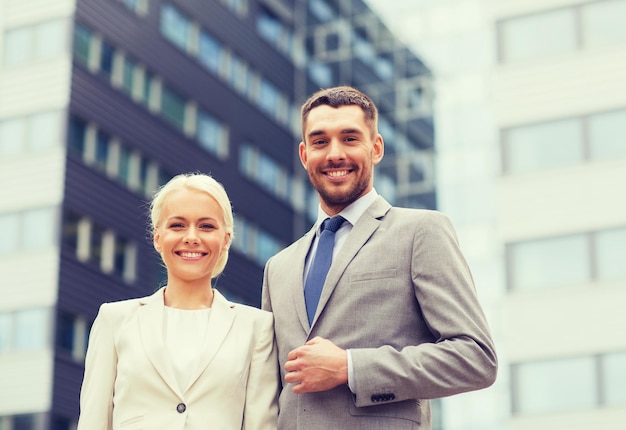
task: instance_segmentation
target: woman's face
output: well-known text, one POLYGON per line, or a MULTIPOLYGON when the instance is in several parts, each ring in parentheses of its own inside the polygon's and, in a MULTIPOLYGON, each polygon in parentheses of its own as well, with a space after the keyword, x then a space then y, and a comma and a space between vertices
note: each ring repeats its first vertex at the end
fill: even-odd
POLYGON ((227 250, 230 242, 230 233, 226 232, 221 208, 215 199, 205 192, 186 189, 181 189, 173 192, 166 198, 161 213, 161 218, 154 230, 154 247, 161 255, 168 272, 168 285, 189 283, 204 284, 210 284, 213 270, 220 255, 227 250))

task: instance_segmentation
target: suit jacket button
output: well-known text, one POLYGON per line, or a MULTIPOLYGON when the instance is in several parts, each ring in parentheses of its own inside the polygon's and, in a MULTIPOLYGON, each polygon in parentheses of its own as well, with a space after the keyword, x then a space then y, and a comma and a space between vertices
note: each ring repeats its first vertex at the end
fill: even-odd
POLYGON ((176 407, 177 412, 182 413, 184 413, 186 410, 186 405, 183 403, 179 403, 176 407))

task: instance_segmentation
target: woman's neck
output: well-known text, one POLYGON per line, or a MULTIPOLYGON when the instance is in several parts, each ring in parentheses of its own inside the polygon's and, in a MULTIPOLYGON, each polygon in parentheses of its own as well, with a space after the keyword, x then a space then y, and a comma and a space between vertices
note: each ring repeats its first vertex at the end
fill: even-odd
POLYGON ((172 285, 168 284, 165 289, 164 294, 164 302, 166 306, 179 309, 191 310, 211 308, 214 296, 214 292, 210 285, 208 287, 202 286, 180 285, 172 285))

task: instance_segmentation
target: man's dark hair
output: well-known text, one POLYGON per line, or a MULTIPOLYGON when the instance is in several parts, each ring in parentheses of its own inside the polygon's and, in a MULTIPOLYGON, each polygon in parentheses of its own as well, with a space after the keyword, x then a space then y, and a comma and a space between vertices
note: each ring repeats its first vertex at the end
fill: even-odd
POLYGON ((343 106, 355 105, 360 107, 364 114, 365 121, 368 126, 373 137, 377 132, 378 110, 375 104, 370 97, 355 88, 348 86, 338 86, 320 90, 315 93, 302 105, 301 114, 303 141, 306 141, 304 134, 308 115, 313 108, 323 105, 327 105, 336 108, 343 106))

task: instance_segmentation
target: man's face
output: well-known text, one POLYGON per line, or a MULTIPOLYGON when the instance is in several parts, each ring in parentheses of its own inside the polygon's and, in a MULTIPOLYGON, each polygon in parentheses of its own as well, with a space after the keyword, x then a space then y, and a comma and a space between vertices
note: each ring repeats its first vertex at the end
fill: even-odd
POLYGON ((310 181, 319 194, 322 207, 328 214, 333 215, 339 212, 357 199, 371 190, 373 185, 373 168, 383 158, 384 146, 382 138, 379 134, 373 135, 365 120, 363 111, 359 106, 351 105, 334 108, 327 105, 321 105, 311 110, 306 121, 304 132, 305 141, 300 143, 299 150, 300 159, 308 174, 310 181))

